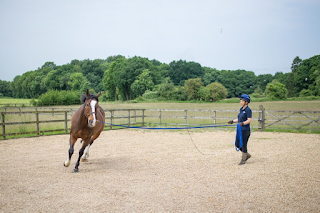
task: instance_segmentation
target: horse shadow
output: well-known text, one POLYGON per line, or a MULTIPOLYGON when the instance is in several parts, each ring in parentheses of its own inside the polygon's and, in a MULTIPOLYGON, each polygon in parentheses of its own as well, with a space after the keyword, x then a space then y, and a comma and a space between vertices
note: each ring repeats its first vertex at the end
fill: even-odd
POLYGON ((96 172, 103 171, 103 172, 112 170, 119 171, 130 171, 138 169, 138 167, 135 167, 131 160, 129 158, 125 157, 107 157, 105 158, 93 158, 81 163, 83 167, 81 171, 91 172, 95 171, 96 172))

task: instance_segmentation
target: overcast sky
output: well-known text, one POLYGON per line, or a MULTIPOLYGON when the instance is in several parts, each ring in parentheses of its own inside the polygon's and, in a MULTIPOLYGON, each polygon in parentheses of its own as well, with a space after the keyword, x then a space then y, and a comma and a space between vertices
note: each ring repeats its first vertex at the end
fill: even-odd
POLYGON ((70 63, 74 59, 105 59, 109 56, 121 54, 127 57, 140 56, 166 63, 176 60, 194 61, 206 66, 220 70, 224 69, 229 70, 243 69, 260 74, 273 74, 278 71, 290 72, 291 63, 296 56, 305 59, 320 54, 320 0, 269 0, 265 1, 257 0, 187 0, 85 0, 0 0, 0 80, 12 81, 15 76, 31 70, 35 70, 46 62, 51 61, 58 65, 70 63))

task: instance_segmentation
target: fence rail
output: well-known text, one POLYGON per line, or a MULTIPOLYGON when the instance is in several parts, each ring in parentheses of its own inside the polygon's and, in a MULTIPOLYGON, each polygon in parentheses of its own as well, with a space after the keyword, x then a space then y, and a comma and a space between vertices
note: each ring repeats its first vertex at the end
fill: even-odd
MULTIPOLYGON (((109 124, 113 124, 131 126, 192 126, 224 124, 229 120, 233 119, 238 115, 238 110, 218 110, 196 109, 105 109, 106 121, 105 130, 120 129, 109 124)), ((9 136, 22 135, 26 135, 39 136, 45 133, 51 132, 60 133, 69 133, 71 125, 71 118, 73 114, 77 109, 73 108, 28 108, 28 110, 21 108, 13 108, 4 110, 0 108, 1 120, 0 126, 2 130, 0 138, 5 139, 9 136)), ((251 127, 263 131, 272 129, 297 130, 301 130, 320 131, 320 111, 277 111, 265 110, 261 105, 258 110, 253 110, 253 115, 251 127)))

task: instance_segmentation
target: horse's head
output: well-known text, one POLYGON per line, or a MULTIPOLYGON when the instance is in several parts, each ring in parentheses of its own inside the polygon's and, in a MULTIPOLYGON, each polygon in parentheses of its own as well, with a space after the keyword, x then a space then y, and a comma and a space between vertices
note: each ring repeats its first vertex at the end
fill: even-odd
POLYGON ((84 108, 84 113, 88 120, 88 126, 91 127, 95 127, 97 119, 96 118, 96 114, 98 106, 98 99, 100 95, 100 92, 96 95, 89 94, 89 92, 87 89, 86 96, 86 97, 84 101, 84 105, 85 109, 84 108))

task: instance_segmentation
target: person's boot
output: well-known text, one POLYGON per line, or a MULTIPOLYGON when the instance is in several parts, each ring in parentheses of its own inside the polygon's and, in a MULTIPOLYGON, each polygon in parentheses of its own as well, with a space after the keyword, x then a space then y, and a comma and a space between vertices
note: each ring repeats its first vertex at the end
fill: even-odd
POLYGON ((241 165, 245 164, 247 157, 247 153, 243 153, 242 151, 242 157, 240 163, 237 165, 241 165))
POLYGON ((245 154, 247 154, 246 159, 246 161, 252 156, 248 153, 245 154))

